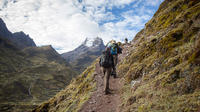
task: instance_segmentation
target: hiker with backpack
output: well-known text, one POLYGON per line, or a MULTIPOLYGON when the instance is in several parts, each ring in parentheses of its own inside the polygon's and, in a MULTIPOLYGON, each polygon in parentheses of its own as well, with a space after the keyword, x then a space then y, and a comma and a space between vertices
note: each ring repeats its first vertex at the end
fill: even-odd
POLYGON ((122 50, 116 42, 115 40, 111 40, 107 45, 106 47, 110 48, 111 55, 113 56, 114 65, 113 68, 111 75, 113 75, 114 78, 118 77, 117 76, 116 71, 116 67, 118 60, 118 54, 122 53, 122 50))
POLYGON ((105 94, 109 94, 110 93, 109 90, 109 81, 112 70, 112 69, 114 65, 113 57, 110 52, 110 48, 107 47, 105 51, 103 51, 99 61, 99 63, 102 68, 102 69, 104 76, 104 90, 105 94))
POLYGON ((104 50, 100 58, 99 63, 103 70, 104 76, 104 90, 105 94, 108 94, 109 92, 109 83, 110 75, 111 75, 115 76, 113 77, 116 78, 116 67, 118 59, 118 54, 123 52, 122 51, 122 50, 116 42, 117 41, 113 40, 109 42, 106 46, 105 52, 104 50))

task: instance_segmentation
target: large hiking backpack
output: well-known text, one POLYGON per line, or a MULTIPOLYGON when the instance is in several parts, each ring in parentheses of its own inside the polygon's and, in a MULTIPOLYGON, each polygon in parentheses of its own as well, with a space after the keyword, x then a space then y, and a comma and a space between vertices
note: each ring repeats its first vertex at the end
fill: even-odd
POLYGON ((113 55, 117 55, 118 51, 118 45, 116 44, 112 44, 110 50, 111 48, 111 54, 113 55))
POLYGON ((107 68, 112 66, 113 64, 112 55, 109 55, 111 54, 107 51, 108 52, 104 51, 100 58, 100 63, 99 61, 100 66, 107 68))

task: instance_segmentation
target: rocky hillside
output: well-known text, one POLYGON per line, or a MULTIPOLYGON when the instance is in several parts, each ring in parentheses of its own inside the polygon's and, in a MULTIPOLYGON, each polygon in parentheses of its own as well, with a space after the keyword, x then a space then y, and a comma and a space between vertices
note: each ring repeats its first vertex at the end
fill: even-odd
POLYGON ((28 47, 36 47, 36 45, 34 41, 28 36, 30 35, 26 35, 24 32, 20 31, 22 32, 17 32, 13 33, 13 37, 12 35, 13 39, 10 40, 13 40, 13 44, 14 43, 21 49, 28 47))
MULTIPOLYGON (((0 93, 0 112, 26 112, 30 110, 35 106, 53 96, 67 85, 68 85, 71 80, 76 74, 71 67, 66 64, 64 59, 50 46, 36 47, 26 47, 23 49, 11 39, 18 38, 21 43, 21 39, 30 40, 25 38, 27 37, 23 37, 23 33, 15 34, 16 37, 3 37, 0 34, 0 93), (20 35, 22 34, 22 38, 20 35)), ((5 34, 1 29, 1 34, 5 34)), ((23 44, 23 40, 22 41, 21 45, 23 44)), ((5 36, 8 34, 4 35, 5 36)), ((26 46, 28 45, 23 45, 26 46)))
POLYGON ((10 41, 14 44, 15 44, 15 46, 21 49, 25 48, 26 47, 35 47, 36 45, 33 40, 28 36, 30 35, 27 35, 23 32, 22 31, 20 32, 11 33, 7 28, 7 27, 3 20, 0 18, 0 29, 1 27, 0 32, 0 36, 1 38, 5 38, 10 41))
MULTIPOLYGON (((121 106, 120 104, 121 111, 128 112, 164 112, 168 111, 177 112, 196 112, 200 111, 200 65, 200 16, 200 4, 199 0, 165 0, 160 6, 160 7, 151 20, 146 24, 144 29, 139 32, 134 38, 130 45, 123 45, 123 53, 119 57, 121 61, 119 62, 117 72, 120 77, 123 84, 121 91, 121 106)), ((70 85, 66 87, 66 89, 60 92, 55 96, 35 109, 33 112, 76 112, 80 110, 85 102, 90 98, 92 93, 97 92, 95 76, 100 75, 95 70, 95 63, 82 73, 78 78, 74 79, 70 85)))
POLYGON ((94 38, 86 38, 86 40, 78 47, 74 50, 66 53, 63 53, 62 56, 69 64, 70 62, 70 64, 74 69, 80 73, 84 71, 97 57, 101 55, 101 53, 105 48, 105 46, 102 39, 98 37, 94 38))
POLYGON ((200 112, 200 65, 200 6, 200 0, 165 0, 160 6, 160 7, 152 19, 148 22, 143 30, 138 33, 132 42, 132 46, 127 46, 128 57, 127 55, 122 62, 118 66, 118 74, 124 77, 125 82, 124 86, 122 90, 122 109, 126 112, 134 111, 143 112, 167 111, 178 112, 200 112))

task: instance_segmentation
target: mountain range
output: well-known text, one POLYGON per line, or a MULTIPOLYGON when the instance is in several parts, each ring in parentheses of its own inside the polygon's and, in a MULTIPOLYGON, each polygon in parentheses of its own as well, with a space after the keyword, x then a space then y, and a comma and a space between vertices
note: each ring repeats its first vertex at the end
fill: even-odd
POLYGON ((97 58, 105 47, 102 40, 98 37, 92 40, 88 38, 76 49, 70 52, 62 54, 62 56, 55 51, 52 46, 37 47, 28 35, 21 33, 17 36, 9 32, 4 22, 0 22, 0 81, 0 111, 5 112, 26 112, 30 111, 35 112, 84 112, 84 106, 88 106, 87 112, 106 112, 99 109, 104 108, 109 112, 117 111, 122 112, 200 112, 200 107, 200 37, 200 0, 164 0, 151 20, 146 23, 144 28, 136 35, 130 43, 126 44, 122 44, 122 54, 119 55, 119 61, 117 67, 117 79, 111 77, 110 88, 111 93, 107 95, 103 94, 103 75, 98 63, 99 59, 97 58), (110 110, 104 105, 113 107, 110 110), (25 37, 22 41, 18 38, 25 37), (119 100, 114 99, 119 96, 119 100), (119 85, 116 85, 116 81, 117 80, 119 85), (76 72, 81 73, 78 76, 76 72), (114 89, 113 86, 119 86, 114 89), (85 67, 90 64, 90 66, 85 67))
POLYGON ((105 46, 102 39, 98 37, 94 38, 86 38, 84 42, 82 44, 72 51, 65 53, 61 54, 62 56, 73 68, 75 70, 79 73, 83 72, 96 58, 100 56, 103 50, 105 50, 105 46))
POLYGON ((2 19, 0 17, 0 54, 0 78, 0 111, 13 111, 18 112, 25 111, 29 111, 40 103, 48 99, 53 96, 62 89, 70 83, 71 79, 75 77, 90 65, 101 53, 105 48, 105 46, 102 39, 98 37, 94 38, 87 38, 79 47, 72 51, 59 55, 56 50, 50 45, 39 47, 37 47, 33 40, 28 35, 21 31, 22 32, 11 33, 2 19))
POLYGON ((72 69, 70 65, 66 63, 64 59, 55 51, 51 45, 47 46, 37 47, 34 42, 29 36, 22 32, 12 33, 8 30, 5 23, 0 18, 0 112, 12 111, 16 112, 29 111, 35 106, 44 101, 55 95, 59 91, 69 84, 72 78, 76 76, 76 72, 72 69))
POLYGON ((1 27, 0 32, 0 37, 8 40, 12 42, 17 48, 22 49, 26 47, 36 47, 36 45, 34 41, 28 36, 30 35, 27 35, 23 32, 22 31, 20 32, 11 33, 7 28, 7 27, 3 20, 0 18, 0 29, 1 27))

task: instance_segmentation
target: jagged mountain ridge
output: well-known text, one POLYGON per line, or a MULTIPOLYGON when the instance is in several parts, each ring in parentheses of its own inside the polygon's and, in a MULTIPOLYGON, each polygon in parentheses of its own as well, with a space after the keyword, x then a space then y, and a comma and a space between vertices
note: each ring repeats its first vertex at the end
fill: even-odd
MULTIPOLYGON (((121 92, 121 97, 122 99, 120 107, 122 112, 163 112, 167 111, 178 112, 199 112, 200 102, 199 103, 200 91, 200 43, 200 18, 200 2, 197 0, 165 0, 160 6, 157 12, 155 13, 153 18, 146 24, 144 29, 139 32, 132 41, 130 45, 123 45, 123 53, 119 57, 121 61, 118 65, 117 70, 117 74, 121 77, 121 81, 124 82, 121 92)), ((84 103, 89 100, 91 95, 96 89, 96 83, 95 76, 99 76, 95 70, 95 63, 86 70, 68 86, 62 91, 48 101, 42 104, 32 112, 53 111, 57 111, 64 112, 68 111, 75 112, 80 111, 84 103)), ((90 103, 96 103, 95 101, 90 103)), ((98 63, 97 59, 96 63, 98 63)))
POLYGON ((90 65, 97 57, 101 55, 101 53, 105 48, 105 46, 102 39, 98 37, 94 38, 86 38, 84 42, 74 50, 66 53, 61 54, 64 59, 73 66, 73 68, 79 72, 80 73, 90 65))
POLYGON ((12 33, 7 29, 6 25, 2 19, 0 17, 0 28, 1 26, 0 32, 0 36, 3 38, 8 38, 12 37, 12 33))
POLYGON ((76 76, 76 74, 74 71, 56 51, 51 45, 47 46, 37 47, 34 45, 27 44, 26 40, 29 40, 27 36, 22 36, 25 34, 22 32, 18 34, 12 34, 17 37, 4 37, 11 35, 5 26, 4 28, 6 30, 0 30, 0 70, 0 111, 4 112, 8 112, 12 111, 17 112, 30 111, 34 107, 40 103, 48 99, 53 96, 67 85, 68 85, 72 78, 76 76), (15 38, 18 38, 20 42, 20 46, 16 43, 15 38), (20 39, 25 39, 25 42, 21 41, 20 39))
POLYGON ((36 45, 34 41, 32 41, 34 40, 30 38, 29 35, 27 35, 23 32, 22 31, 20 32, 11 33, 7 28, 7 27, 3 20, 0 18, 0 29, 1 27, 0 32, 0 37, 5 38, 11 41, 13 42, 11 43, 14 43, 18 48, 22 49, 26 47, 36 47, 36 45))

